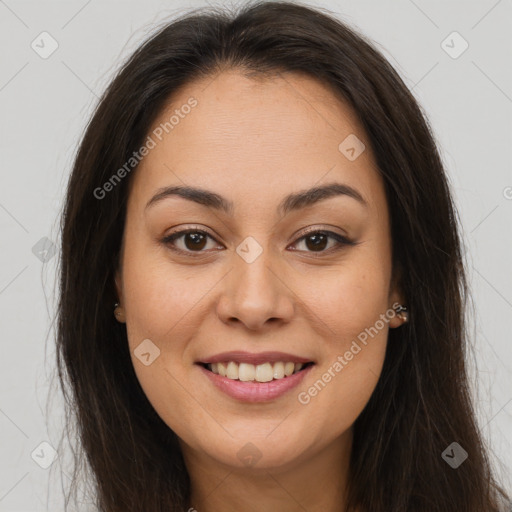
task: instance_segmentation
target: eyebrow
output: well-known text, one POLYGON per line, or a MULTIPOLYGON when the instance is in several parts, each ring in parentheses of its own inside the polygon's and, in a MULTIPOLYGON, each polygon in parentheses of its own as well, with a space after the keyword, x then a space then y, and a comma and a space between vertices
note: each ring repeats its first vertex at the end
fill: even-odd
MULTIPOLYGON (((323 200, 337 196, 347 196, 356 200, 365 207, 369 206, 360 193, 354 188, 348 185, 339 183, 332 183, 315 187, 290 194, 283 199, 278 206, 278 210, 283 216, 290 212, 311 206, 323 200)), ((207 207, 232 215, 234 208, 234 204, 230 201, 217 193, 204 189, 187 186, 172 186, 159 189, 157 193, 150 199, 146 205, 146 209, 167 198, 174 196, 181 197, 207 207)))

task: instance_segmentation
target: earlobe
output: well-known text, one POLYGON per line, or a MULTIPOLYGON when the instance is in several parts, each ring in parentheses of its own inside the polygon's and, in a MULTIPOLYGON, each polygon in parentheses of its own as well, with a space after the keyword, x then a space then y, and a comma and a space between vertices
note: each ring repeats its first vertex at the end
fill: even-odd
POLYGON ((390 298, 392 300, 390 308, 392 311, 389 324, 391 328, 396 328, 401 326, 409 321, 409 313, 404 295, 401 290, 401 267, 398 267, 394 273, 392 281, 390 298))
POLYGON ((400 302, 394 302, 391 308, 393 312, 390 317, 389 324, 391 328, 396 328, 401 326, 409 321, 409 312, 407 306, 406 306, 400 302))
POLYGON ((114 307, 114 315, 117 321, 121 323, 125 323, 126 319, 125 318, 125 314, 124 310, 120 304, 115 302, 114 307))

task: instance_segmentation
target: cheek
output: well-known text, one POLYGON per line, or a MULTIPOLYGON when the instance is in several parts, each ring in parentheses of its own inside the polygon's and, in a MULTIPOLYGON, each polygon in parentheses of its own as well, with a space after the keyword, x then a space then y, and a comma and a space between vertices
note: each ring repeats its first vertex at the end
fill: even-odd
POLYGON ((358 258, 348 260, 329 275, 324 273, 322 279, 315 281, 315 287, 307 287, 305 282, 301 297, 308 309, 314 313, 316 330, 325 339, 324 355, 311 383, 298 391, 297 401, 322 423, 322 431, 333 437, 350 427, 364 408, 374 390, 381 372, 385 357, 389 325, 388 304, 390 268, 385 256, 381 259, 369 252, 365 254, 361 251, 358 258))
POLYGON ((390 275, 389 270, 385 262, 377 262, 359 257, 338 266, 327 272, 323 269, 318 272, 316 278, 312 269, 307 275, 300 277, 295 283, 297 294, 310 312, 314 313, 313 322, 322 331, 318 333, 328 339, 344 342, 355 337, 378 320, 381 314, 385 313, 388 307, 389 283, 390 275))
MULTIPOLYGON (((218 279, 215 271, 205 272, 194 266, 184 267, 170 263, 162 252, 152 247, 131 247, 130 257, 126 258, 123 266, 124 298, 127 317, 128 334, 130 345, 140 339, 150 338, 161 344, 168 340, 179 339, 178 344, 183 342, 187 332, 197 326, 192 319, 203 306, 205 297, 218 279)), ((173 343, 173 350, 180 347, 173 343)))
MULTIPOLYGON (((303 413, 314 418, 318 429, 324 439, 334 439, 351 427, 361 413, 368 402, 376 386, 381 373, 386 351, 388 328, 385 321, 381 329, 362 331, 365 337, 352 336, 346 330, 346 337, 330 344, 328 353, 307 386, 303 386, 297 393, 297 401, 303 409, 303 413)), ((353 329, 354 333, 359 329, 353 329)))
POLYGON ((192 400, 187 381, 190 377, 187 373, 190 369, 190 361, 186 361, 188 341, 196 334, 198 328, 197 315, 203 305, 201 299, 212 285, 179 272, 167 263, 159 263, 146 256, 134 252, 123 268, 124 292, 127 317, 127 334, 132 362, 137 378, 147 398, 157 412, 172 429, 182 434, 188 430, 185 420, 194 417, 200 424, 201 416, 197 414, 197 403, 192 400))

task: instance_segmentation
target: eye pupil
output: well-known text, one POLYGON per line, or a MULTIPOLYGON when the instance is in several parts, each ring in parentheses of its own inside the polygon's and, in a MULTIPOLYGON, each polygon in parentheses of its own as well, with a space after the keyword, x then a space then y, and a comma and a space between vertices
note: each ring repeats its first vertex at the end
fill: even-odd
POLYGON ((321 250, 325 248, 327 238, 325 234, 313 234, 315 235, 311 235, 306 238, 306 244, 309 250, 310 249, 316 250, 320 249, 321 250), (310 246, 309 241, 312 241, 310 240, 314 240, 312 246, 310 246))
POLYGON ((185 234, 185 244, 187 248, 192 250, 195 249, 202 249, 204 246, 206 238, 203 234, 195 232, 196 233, 189 233, 185 234), (192 240, 193 244, 191 247, 187 241, 192 240))

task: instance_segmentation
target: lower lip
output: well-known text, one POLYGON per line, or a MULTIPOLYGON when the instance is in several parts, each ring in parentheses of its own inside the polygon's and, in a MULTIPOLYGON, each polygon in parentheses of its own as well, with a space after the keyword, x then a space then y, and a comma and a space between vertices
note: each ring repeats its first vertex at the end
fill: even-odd
POLYGON ((230 379, 214 373, 199 365, 199 367, 215 386, 229 396, 238 400, 246 402, 266 402, 277 398, 299 385, 314 365, 311 365, 304 369, 290 376, 280 379, 276 379, 269 382, 261 383, 254 381, 249 382, 230 379))

